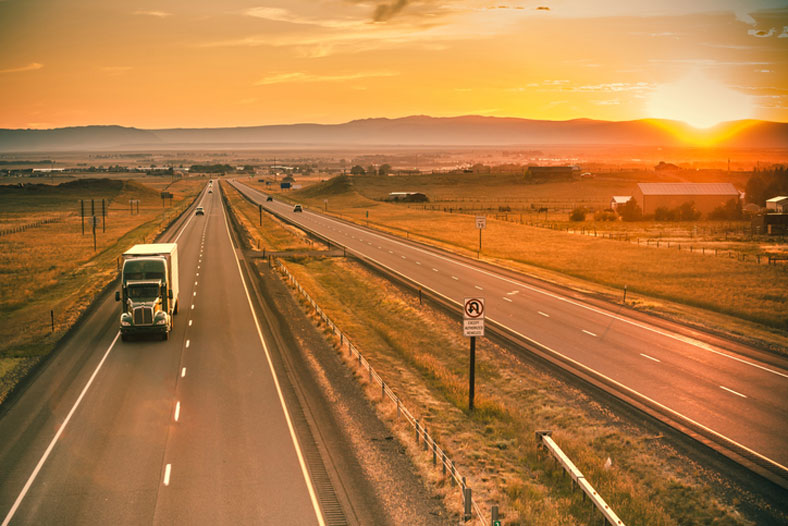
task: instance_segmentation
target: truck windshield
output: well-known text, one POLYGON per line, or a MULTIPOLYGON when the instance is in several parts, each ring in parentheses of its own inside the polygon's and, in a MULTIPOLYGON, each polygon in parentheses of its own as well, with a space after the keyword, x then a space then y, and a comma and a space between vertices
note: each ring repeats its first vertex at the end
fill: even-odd
POLYGON ((164 262, 161 260, 133 259, 125 262, 123 269, 124 280, 152 280, 165 278, 165 269, 164 262))
POLYGON ((159 287, 155 285, 134 285, 128 287, 128 295, 132 300, 139 301, 154 301, 159 295, 159 287))

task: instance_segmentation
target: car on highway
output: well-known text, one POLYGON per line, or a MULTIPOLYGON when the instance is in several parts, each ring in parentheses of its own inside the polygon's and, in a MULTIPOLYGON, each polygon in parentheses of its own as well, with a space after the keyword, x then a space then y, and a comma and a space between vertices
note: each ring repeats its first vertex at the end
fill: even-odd
POLYGON ((296 204, 293 209, 293 212, 303 212, 303 210, 302 205, 298 204, 296 204))
POLYGON ((271 196, 267 196, 266 201, 271 202, 269 201, 273 201, 273 197, 271 196))
POLYGON ((200 206, 195 209, 195 215, 204 215, 205 213, 204 208, 200 206))
POLYGON ((208 193, 212 193, 212 189, 210 189, 209 188, 208 193))

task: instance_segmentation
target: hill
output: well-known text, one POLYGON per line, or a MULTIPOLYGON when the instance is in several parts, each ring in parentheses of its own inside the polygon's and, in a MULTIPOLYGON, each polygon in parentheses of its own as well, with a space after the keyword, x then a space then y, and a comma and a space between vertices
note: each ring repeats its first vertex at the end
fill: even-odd
MULTIPOLYGON (((476 116, 438 118, 426 116, 413 116, 396 119, 380 118, 357 120, 341 124, 302 124, 223 128, 167 129, 147 130, 117 126, 88 126, 40 130, 0 129, 0 152, 170 149, 298 147, 387 146, 420 147, 517 146, 548 145, 687 146, 687 142, 682 138, 694 133, 690 127, 679 122, 652 119, 616 122, 585 119, 553 121, 476 116)), ((719 124, 704 134, 727 137, 716 145, 731 148, 788 148, 788 124, 760 121, 738 121, 719 124)))

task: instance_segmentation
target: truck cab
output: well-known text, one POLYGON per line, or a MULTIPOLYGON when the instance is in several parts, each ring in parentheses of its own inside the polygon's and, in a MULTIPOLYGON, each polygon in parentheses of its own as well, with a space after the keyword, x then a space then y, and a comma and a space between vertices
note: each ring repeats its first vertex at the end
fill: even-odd
POLYGON ((173 326, 173 316, 178 311, 177 249, 175 244, 153 244, 149 245, 137 245, 123 255, 124 260, 121 277, 121 290, 116 293, 116 301, 121 301, 120 332, 124 341, 131 335, 150 333, 157 334, 166 340, 173 326))

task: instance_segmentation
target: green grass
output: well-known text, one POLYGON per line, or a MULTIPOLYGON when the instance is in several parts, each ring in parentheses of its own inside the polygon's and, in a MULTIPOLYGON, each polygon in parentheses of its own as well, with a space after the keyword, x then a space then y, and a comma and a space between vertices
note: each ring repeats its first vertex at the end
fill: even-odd
MULTIPOLYGON (((627 525, 709 524, 730 525, 751 524, 719 490, 707 484, 708 474, 646 430, 621 421, 577 390, 521 362, 508 351, 480 338, 477 348, 477 406, 481 409, 469 415, 467 408, 467 367, 468 345, 458 322, 431 308, 420 306, 415 298, 354 263, 336 259, 287 262, 287 266, 314 299, 364 355, 405 404, 426 426, 468 479, 486 511, 493 504, 500 505, 505 525, 545 525, 586 524, 590 514, 589 504, 570 485, 550 458, 535 448, 534 430, 551 429, 558 443, 627 525), (613 460, 610 468, 603 467, 608 456, 613 460)), ((436 484, 449 509, 457 511, 457 494, 431 465, 431 455, 415 445, 411 429, 396 420, 392 403, 378 404, 378 409, 413 455, 426 478, 436 484)), ((379 388, 368 386, 370 400, 380 400, 379 388)), ((343 353, 349 367, 355 369, 355 362, 343 353)), ((358 378, 366 383, 363 371, 358 378)))

